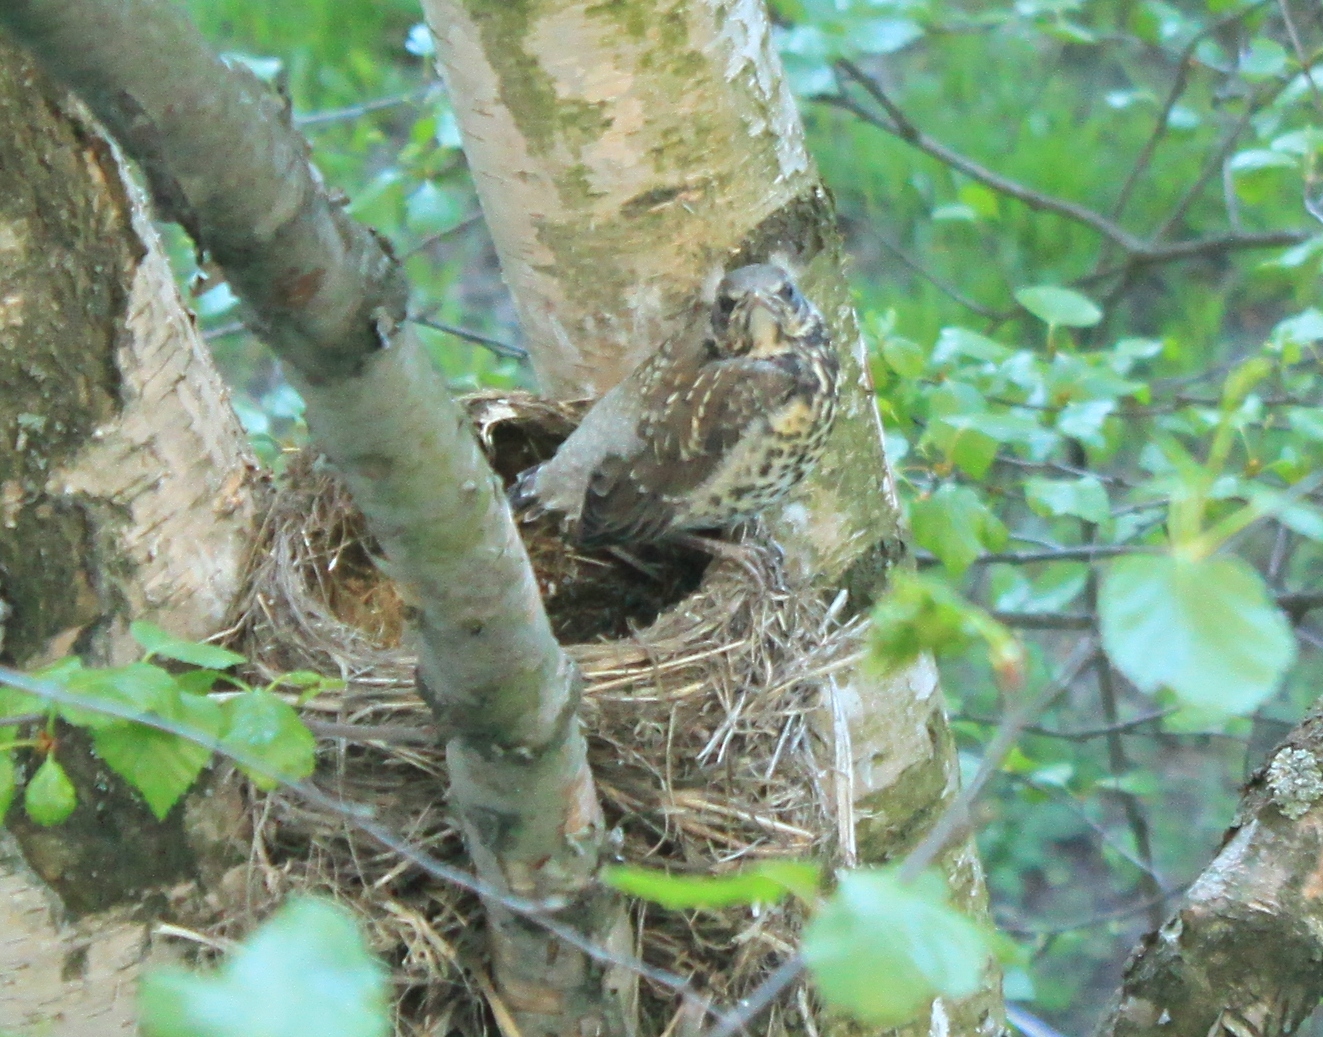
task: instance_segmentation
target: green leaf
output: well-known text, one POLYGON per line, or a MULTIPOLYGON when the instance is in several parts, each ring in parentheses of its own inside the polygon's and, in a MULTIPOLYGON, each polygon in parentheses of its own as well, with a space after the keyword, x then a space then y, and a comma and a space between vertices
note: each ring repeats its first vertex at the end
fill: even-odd
POLYGON ((1222 404, 1224 408, 1229 409, 1239 405, 1245 398, 1260 382, 1271 374, 1274 367, 1273 363, 1266 357, 1258 356, 1249 359, 1239 364, 1230 371, 1224 381, 1222 395, 1222 404))
POLYGON ((912 884, 902 885, 890 870, 862 870, 843 874, 838 888, 813 919, 803 935, 802 953, 826 1003, 871 1026, 897 1027, 913 1019, 938 995, 960 1000, 978 990, 990 955, 987 937, 973 922, 948 905, 944 882, 935 874, 925 874, 912 884))
POLYGON ((384 1037, 389 1031, 388 974, 369 952, 353 917, 344 909, 324 900, 301 897, 290 900, 212 973, 194 973, 178 968, 153 969, 142 980, 139 996, 140 1021, 146 1037, 384 1037))
POLYGON ((1296 159, 1286 153, 1264 149, 1251 149, 1239 152, 1230 159, 1228 167, 1232 173, 1242 175, 1272 169, 1295 168, 1298 163, 1296 159))
POLYGON ((888 336, 881 342, 881 353, 888 366, 903 378, 915 379, 922 375, 927 366, 928 358, 925 351, 917 343, 901 337, 888 336))
POLYGON ((466 203, 456 191, 442 189, 430 180, 426 180, 410 194, 406 203, 406 223, 409 230, 420 236, 432 235, 448 229, 460 221, 466 214, 466 203))
MULTIPOLYGON (((223 744, 229 749, 260 761, 268 770, 289 780, 299 780, 312 773, 315 763, 315 739, 293 708, 278 697, 261 688, 228 700, 224 705, 227 721, 223 744)), ((248 771, 245 767, 245 772, 260 789, 270 789, 279 784, 270 775, 248 771)))
MULTIPOLYGON (((67 689, 84 697, 103 701, 108 704, 138 712, 169 715, 180 689, 173 675, 153 664, 140 662, 117 668, 72 670, 61 681, 67 689)), ((70 723, 95 730, 124 725, 130 722, 94 710, 71 706, 59 706, 60 715, 70 723)))
POLYGON ((1300 407, 1290 409, 1287 414, 1292 431, 1316 442, 1323 442, 1323 407, 1300 407))
POLYGON ((1041 456, 1056 445, 1057 438, 1051 431, 1044 429, 1036 416, 1004 412, 999 413, 982 412, 947 417, 943 420, 952 427, 962 431, 976 431, 997 441, 1024 445, 1034 456, 1041 456))
POLYGON ((816 894, 821 882, 821 868, 812 862, 792 861, 769 861, 726 875, 694 875, 672 874, 656 869, 637 866, 614 866, 603 869, 601 877, 606 884, 626 894, 657 903, 671 910, 704 908, 713 909, 738 904, 776 904, 790 893, 807 900, 816 894))
POLYGON ((4 819, 9 808, 13 801, 16 790, 16 771, 11 752, 5 751, 0 751, 0 825, 3 825, 4 819))
POLYGON ((959 356, 964 356, 990 363, 1001 363, 1010 358, 1014 351, 1009 347, 975 331, 960 327, 946 327, 941 330, 932 357, 934 363, 940 364, 945 363, 959 356))
POLYGON ((1094 400, 1084 402, 1072 403, 1062 408, 1057 418, 1056 427, 1059 433, 1095 448, 1103 448, 1106 443, 1103 433, 1106 420, 1115 409, 1115 402, 1111 400, 1094 400))
POLYGON ((1024 662, 1023 648, 1008 629, 940 580, 904 573, 894 573, 887 593, 873 612, 870 637, 870 663, 885 673, 895 672, 925 653, 942 654, 964 649, 968 645, 981 641, 987 644, 992 667, 1004 683, 1019 684, 1024 662))
POLYGON ((1099 604, 1104 647, 1115 665, 1140 689, 1150 694, 1165 685, 1190 704, 1239 715, 1247 714, 1269 697, 1295 658, 1295 641, 1285 617, 1272 601, 1260 576, 1240 557, 1190 558, 1179 555, 1120 559, 1110 565, 1100 593, 1099 604))
POLYGON ((205 668, 221 670, 245 661, 245 657, 229 650, 215 645, 192 642, 175 637, 154 624, 142 620, 130 624, 130 633, 134 640, 151 655, 157 655, 205 668))
MULTIPOLYGON (((191 786, 211 758, 212 749, 187 739, 138 724, 124 724, 97 730, 92 741, 96 752, 112 769, 141 794, 155 816, 162 820, 178 800, 191 786)), ((158 711, 162 717, 185 725, 202 736, 215 740, 222 728, 221 706, 213 700, 201 696, 176 694, 175 700, 158 711)))
POLYGON ((847 39, 859 52, 877 54, 889 54, 900 50, 924 35, 924 29, 913 20, 900 18, 867 18, 851 22, 847 39))
POLYGON ((1110 504, 1105 487, 1095 476, 1086 476, 1076 479, 1061 479, 1031 478, 1025 483, 1026 499, 1029 505, 1037 514, 1047 517, 1068 515, 1078 517, 1095 524, 1101 524, 1110 518, 1110 504))
POLYGON ((65 771, 52 754, 48 754, 26 786, 24 804, 27 814, 38 826, 49 827, 61 823, 72 813, 77 804, 76 792, 65 771))
POLYGON ((1031 579, 1021 566, 999 565, 994 567, 990 579, 990 588, 994 595, 993 608, 1000 612, 1054 613, 1062 611, 1086 588, 1090 568, 1080 562, 1045 563, 1031 579))
POLYGON ((1102 319, 1102 311, 1092 300, 1074 290, 1053 286, 1037 286, 1015 290, 1014 297, 1021 306, 1049 325, 1072 327, 1092 327, 1102 319))
POLYGON ((1277 42, 1267 37, 1259 36, 1253 39, 1248 48, 1243 51, 1240 57, 1239 72, 1244 79, 1250 82, 1256 82, 1281 76, 1288 70, 1288 58, 1285 49, 1277 42))
POLYGON ((949 571, 960 575, 988 547, 996 551, 1005 545, 1007 538, 1005 526, 986 506, 975 491, 969 488, 949 483, 940 487, 930 496, 912 501, 910 508, 910 518, 915 542, 933 553, 949 571))

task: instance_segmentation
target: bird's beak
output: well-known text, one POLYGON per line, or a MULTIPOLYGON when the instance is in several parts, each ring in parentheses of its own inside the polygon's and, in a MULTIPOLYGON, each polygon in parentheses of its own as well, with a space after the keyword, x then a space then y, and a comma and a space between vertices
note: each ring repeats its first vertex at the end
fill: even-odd
POLYGON ((748 322, 749 332, 752 344, 750 355, 755 356, 780 352, 781 326, 779 316, 771 301, 760 294, 755 294, 751 300, 752 304, 748 322))

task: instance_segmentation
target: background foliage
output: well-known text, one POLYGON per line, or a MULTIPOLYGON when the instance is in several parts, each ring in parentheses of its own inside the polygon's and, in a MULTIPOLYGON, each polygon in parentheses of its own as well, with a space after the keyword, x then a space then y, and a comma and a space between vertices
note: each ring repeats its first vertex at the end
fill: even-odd
MULTIPOLYGON (((1305 74, 1323 40, 1317 4, 1227 0, 776 0, 777 36, 802 104, 813 148, 838 200, 879 395, 926 579, 891 606, 892 652, 927 644, 946 651, 943 680, 970 768, 1013 699, 1039 691, 1084 638, 1104 647, 1029 728, 983 801, 981 839, 999 923, 1022 943, 1024 968, 1011 971, 1007 992, 1070 1033, 1087 1031, 1134 941, 1212 856, 1244 775, 1313 701, 1319 673, 1318 584, 1323 517, 1313 503, 1323 448, 1318 361, 1323 315, 1314 309, 1323 236, 1306 209, 1323 140, 1323 98, 1305 74), (989 614, 1022 634, 1025 656, 1013 654, 989 614)), ((413 0, 306 0, 296 5, 190 0, 208 37, 287 89, 325 174, 408 259, 417 316, 471 335, 423 332, 456 387, 529 385, 529 370, 508 354, 519 339, 441 89, 433 81, 413 0)), ((240 330, 229 290, 194 279, 197 304, 253 437, 270 460, 301 436, 300 404, 264 351, 240 330)), ((191 268, 186 245, 174 243, 179 270, 191 268)))

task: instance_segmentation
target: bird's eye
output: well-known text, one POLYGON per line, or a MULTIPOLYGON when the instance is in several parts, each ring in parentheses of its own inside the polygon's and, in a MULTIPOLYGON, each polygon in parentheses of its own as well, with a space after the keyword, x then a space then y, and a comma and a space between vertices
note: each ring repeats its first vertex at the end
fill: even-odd
POLYGON ((786 302, 794 302, 796 298, 797 292, 795 287, 791 282, 787 282, 777 291, 777 295, 786 302))
POLYGON ((736 305, 736 301, 733 296, 723 295, 718 299, 717 304, 718 313, 726 318, 731 315, 736 305))

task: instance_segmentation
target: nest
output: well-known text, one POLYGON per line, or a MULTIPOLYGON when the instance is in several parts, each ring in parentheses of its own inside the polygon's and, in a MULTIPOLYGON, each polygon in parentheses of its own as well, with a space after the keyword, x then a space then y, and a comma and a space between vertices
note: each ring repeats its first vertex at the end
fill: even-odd
MULTIPOLYGON (((814 858, 830 865, 849 850, 853 822, 836 808, 851 799, 823 692, 856 655, 858 626, 839 620, 840 605, 788 587, 774 550, 755 553, 756 579, 738 563, 651 548, 624 562, 608 554, 580 554, 546 530, 533 529, 527 541, 552 622, 586 679, 583 719, 604 812, 621 837, 625 860, 693 872, 721 872, 760 858, 814 858)), ((302 708, 319 737, 319 783, 347 799, 372 806, 375 817, 436 857, 463 865, 462 842, 445 809, 446 770, 442 751, 432 743, 432 717, 414 691, 414 656, 403 643, 405 608, 393 585, 377 572, 361 516, 336 478, 306 456, 293 464, 264 525, 236 633, 258 680, 306 668, 345 679, 345 691, 316 697, 302 708)), ((375 948, 392 966, 397 992, 397 1033, 497 1034, 477 903, 347 826, 341 817, 319 812, 289 794, 252 792, 249 899, 255 916, 292 891, 313 889, 347 902, 365 921, 375 948)), ((641 905, 634 912, 638 952, 648 963, 682 975, 718 1003, 733 1004, 793 950, 800 920, 794 907, 674 913, 641 905)), ((494 467, 506 478, 552 452, 577 421, 577 410, 522 396, 471 398, 469 411, 494 467)), ((662 1034, 677 1017, 675 997, 644 979, 640 988, 641 1034, 662 1034)), ((803 993, 762 1019, 771 1034, 814 1029, 803 993)), ((216 935, 232 935, 248 923, 230 918, 216 935)))

